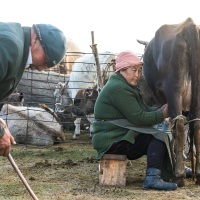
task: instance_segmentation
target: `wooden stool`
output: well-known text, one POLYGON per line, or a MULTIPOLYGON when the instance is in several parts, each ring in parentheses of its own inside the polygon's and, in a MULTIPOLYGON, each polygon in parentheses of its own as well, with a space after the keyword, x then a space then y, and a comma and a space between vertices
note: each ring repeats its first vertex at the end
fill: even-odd
POLYGON ((126 185, 126 168, 127 164, 126 155, 108 154, 104 154, 100 161, 100 167, 99 172, 100 170, 99 177, 99 184, 102 185, 122 186, 124 186, 126 185))

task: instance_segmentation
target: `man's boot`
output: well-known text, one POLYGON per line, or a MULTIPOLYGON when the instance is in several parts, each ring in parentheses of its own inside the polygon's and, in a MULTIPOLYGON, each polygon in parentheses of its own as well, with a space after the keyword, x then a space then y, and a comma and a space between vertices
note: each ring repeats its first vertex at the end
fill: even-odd
POLYGON ((143 189, 148 190, 148 189, 163 190, 175 190, 177 188, 177 184, 175 183, 164 182, 161 178, 160 176, 161 174, 161 170, 154 168, 148 168, 146 171, 146 175, 143 186, 143 189))

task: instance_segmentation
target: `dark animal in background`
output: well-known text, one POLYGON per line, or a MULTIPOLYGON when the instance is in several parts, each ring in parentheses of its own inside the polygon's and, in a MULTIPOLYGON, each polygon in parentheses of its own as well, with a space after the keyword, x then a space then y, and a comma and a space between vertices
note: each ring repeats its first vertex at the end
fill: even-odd
POLYGON ((96 87, 94 87, 92 88, 82 89, 78 91, 77 95, 75 97, 74 101, 74 105, 72 109, 72 111, 75 115, 80 116, 85 115, 89 115, 94 113, 94 105, 98 96, 98 91, 97 93, 96 87))
POLYGON ((82 120, 77 120, 75 115, 73 115, 72 111, 73 105, 73 101, 68 92, 68 81, 67 83, 63 83, 59 82, 57 85, 53 95, 55 100, 55 112, 57 115, 59 119, 60 123, 63 127, 63 130, 69 131, 74 130, 74 132, 79 132, 78 134, 80 134, 80 130, 84 130, 88 127, 89 123, 85 116, 82 120), (79 126, 78 128, 75 126, 79 126), (75 130, 78 129, 78 131, 75 130))
MULTIPOLYGON (((86 117, 87 119, 90 123, 90 136, 91 138, 93 133, 92 124, 94 120, 94 106, 96 102, 98 95, 97 87, 96 86, 92 88, 82 89, 78 91, 76 97, 75 95, 74 104, 72 109, 72 113, 77 117, 76 119, 80 119, 79 117, 86 117)), ((76 138, 76 135, 80 133, 80 131, 76 131, 78 132, 74 132, 73 138, 76 138)), ((76 126, 81 123, 78 120, 76 126)))

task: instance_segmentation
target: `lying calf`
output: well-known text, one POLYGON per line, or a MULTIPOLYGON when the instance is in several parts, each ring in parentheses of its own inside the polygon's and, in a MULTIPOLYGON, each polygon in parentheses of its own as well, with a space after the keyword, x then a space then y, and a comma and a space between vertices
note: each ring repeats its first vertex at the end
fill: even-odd
POLYGON ((64 140, 64 136, 62 131, 62 127, 50 113, 41 108, 35 107, 11 106, 13 105, 8 104, 4 104, 1 111, 0 117, 4 119, 6 122, 11 133, 15 139, 16 142, 22 144, 45 145, 52 145, 57 142, 59 141, 63 141, 64 140))

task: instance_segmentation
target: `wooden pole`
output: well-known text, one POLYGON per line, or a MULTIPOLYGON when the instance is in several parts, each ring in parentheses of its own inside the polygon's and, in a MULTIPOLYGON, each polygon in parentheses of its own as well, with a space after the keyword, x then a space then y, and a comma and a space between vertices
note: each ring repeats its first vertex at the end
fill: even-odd
POLYGON ((37 196, 36 196, 30 187, 23 175, 19 169, 11 155, 10 153, 7 157, 12 166, 18 175, 19 177, 22 181, 28 191, 34 200, 38 200, 37 196))
POLYGON ((97 46, 94 42, 94 33, 92 30, 91 34, 92 38, 92 45, 90 46, 92 49, 93 54, 95 59, 97 70, 96 68, 97 76, 97 90, 100 91, 103 87, 103 83, 101 74, 101 70, 100 66, 98 53, 97 46))

